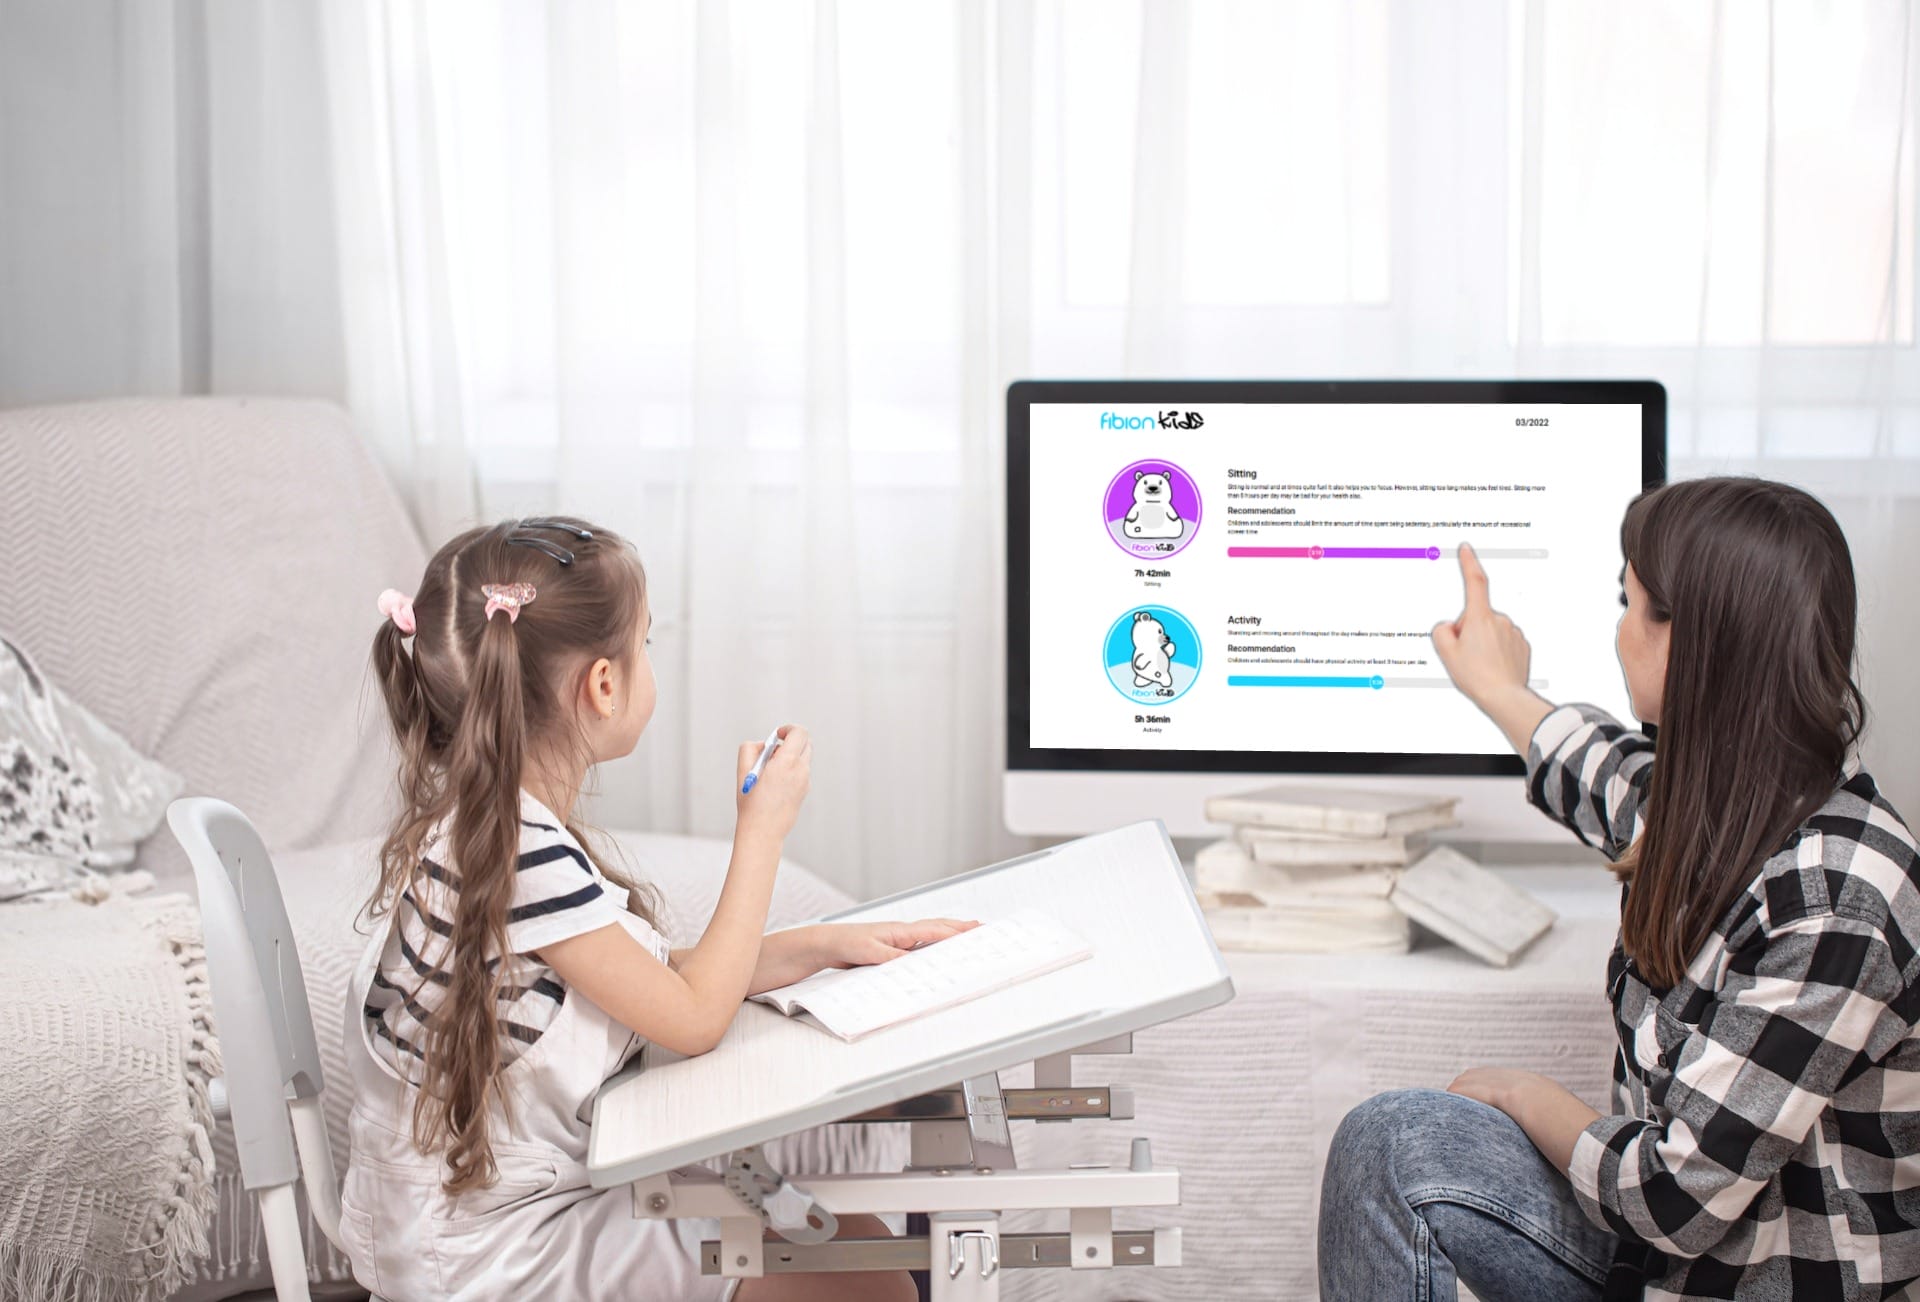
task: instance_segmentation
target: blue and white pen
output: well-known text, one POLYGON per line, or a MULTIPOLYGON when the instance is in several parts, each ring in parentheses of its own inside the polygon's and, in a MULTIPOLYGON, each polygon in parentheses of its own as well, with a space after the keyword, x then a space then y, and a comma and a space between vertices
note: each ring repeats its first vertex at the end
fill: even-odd
POLYGON ((743 782, 741 789, 743 795, 751 792, 759 779, 766 763, 775 750, 779 747, 783 739, 777 728, 770 733, 762 750, 743 782))

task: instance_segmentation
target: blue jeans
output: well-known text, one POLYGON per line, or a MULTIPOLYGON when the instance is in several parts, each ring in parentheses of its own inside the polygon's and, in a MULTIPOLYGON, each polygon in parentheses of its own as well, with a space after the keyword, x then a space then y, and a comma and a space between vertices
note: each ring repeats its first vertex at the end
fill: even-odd
POLYGON ((1579 1208, 1566 1178, 1545 1160, 1517 1124, 1497 1109, 1464 1097, 1426 1088, 1381 1094, 1352 1109, 1332 1141, 1323 1182, 1318 1245, 1321 1302, 1452 1302, 1462 1281, 1483 1302, 1598 1302, 1617 1239, 1591 1223, 1579 1208))

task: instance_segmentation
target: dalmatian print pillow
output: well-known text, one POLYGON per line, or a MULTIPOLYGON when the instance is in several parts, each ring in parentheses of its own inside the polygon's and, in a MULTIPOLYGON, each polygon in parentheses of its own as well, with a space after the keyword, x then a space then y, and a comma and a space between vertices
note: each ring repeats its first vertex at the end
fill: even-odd
POLYGON ((94 871, 122 867, 131 862, 135 843, 154 830, 183 784, 177 775, 142 755, 53 686, 22 649, 0 637, 0 901, 80 884, 94 871))

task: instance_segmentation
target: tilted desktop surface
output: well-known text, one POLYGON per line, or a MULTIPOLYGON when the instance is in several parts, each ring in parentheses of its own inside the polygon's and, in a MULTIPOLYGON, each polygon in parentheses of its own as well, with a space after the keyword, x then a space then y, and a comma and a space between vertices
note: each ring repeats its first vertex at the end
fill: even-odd
POLYGON ((605 1086, 596 1100, 589 1157, 590 1179, 601 1188, 628 1182, 957 1084, 963 1080, 1136 1031, 1223 1003, 1232 997, 1233 985, 1163 825, 1151 821, 1118 828, 863 905, 822 920, 834 922, 932 917, 991 918, 1035 908, 1056 916, 1090 944, 1091 959, 851 1043, 755 1003, 746 1005, 719 1046, 696 1059, 646 1058, 605 1086))

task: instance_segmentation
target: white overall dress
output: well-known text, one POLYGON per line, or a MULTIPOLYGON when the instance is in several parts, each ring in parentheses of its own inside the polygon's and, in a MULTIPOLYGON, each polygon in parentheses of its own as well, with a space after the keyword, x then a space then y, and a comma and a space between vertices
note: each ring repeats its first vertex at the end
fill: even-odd
MULTIPOLYGON (((385 941, 384 932, 369 947, 356 971, 349 994, 347 1049, 355 1095, 350 1124, 351 1153, 341 1199, 343 1244, 358 1283, 390 1302, 497 1299, 641 1299, 675 1302, 729 1298, 736 1281, 700 1275, 696 1255, 701 1225, 634 1218, 630 1190, 590 1188, 585 1167, 592 1095, 644 1043, 585 998, 571 991, 540 1038, 505 1069, 503 1079, 514 1110, 511 1127, 496 1113, 489 1133, 500 1179, 492 1186, 451 1198, 442 1191, 443 1160, 417 1151, 410 1138, 415 1089, 375 1048, 364 1008, 385 941)), ((621 924, 665 961, 668 943, 642 919, 624 914, 621 924)))

